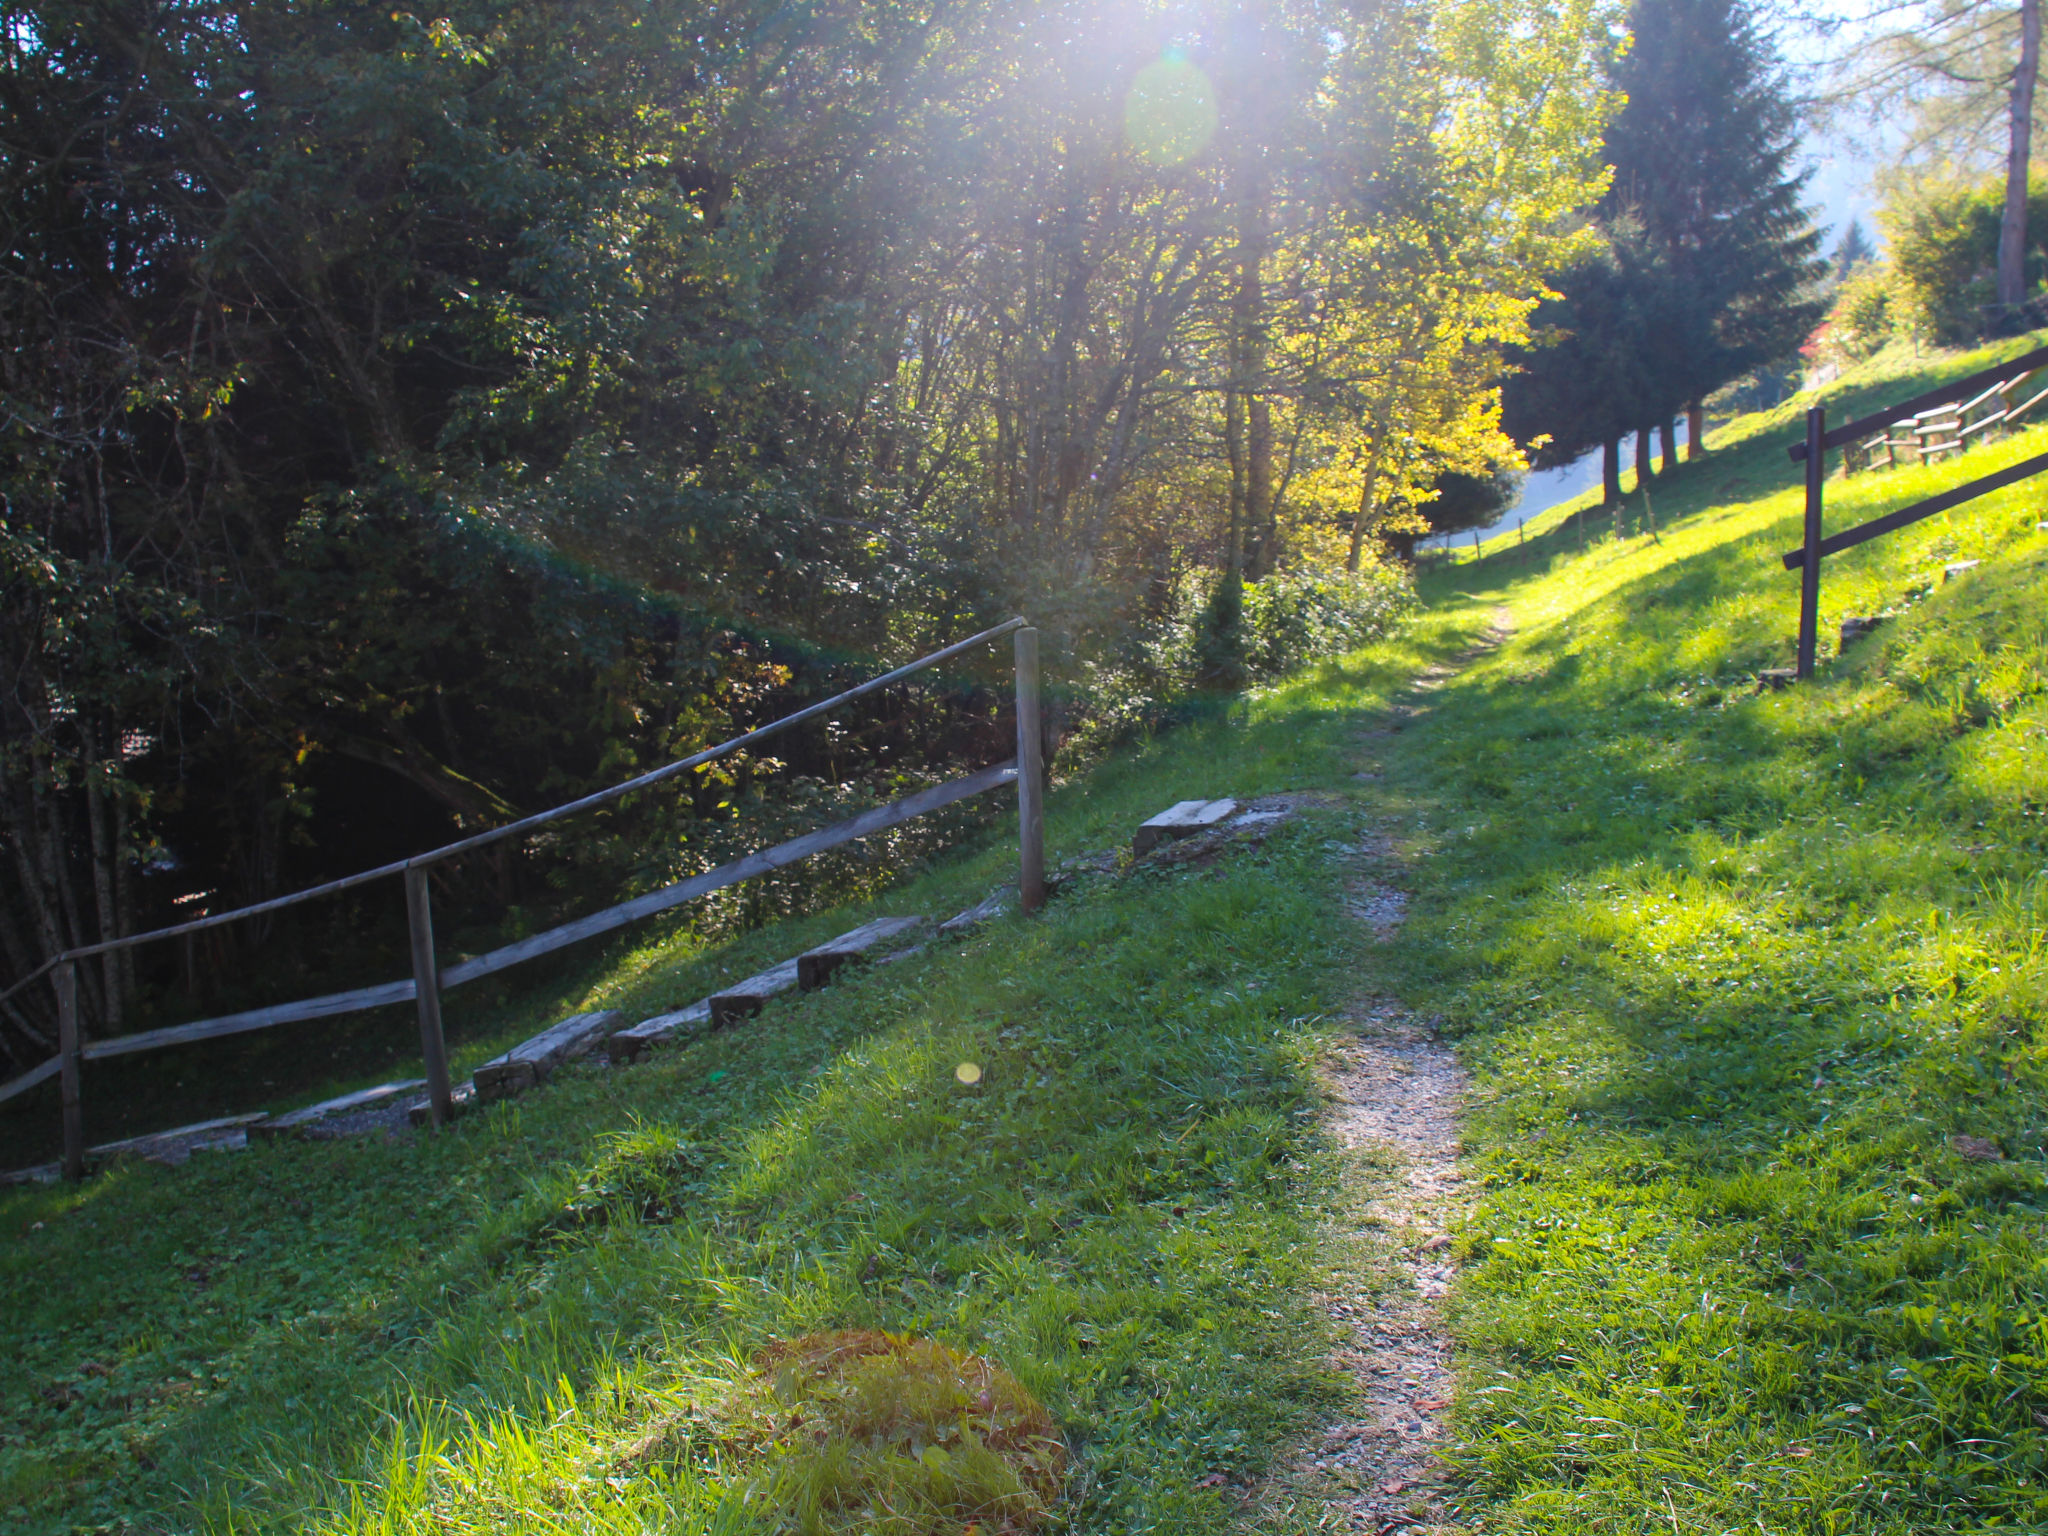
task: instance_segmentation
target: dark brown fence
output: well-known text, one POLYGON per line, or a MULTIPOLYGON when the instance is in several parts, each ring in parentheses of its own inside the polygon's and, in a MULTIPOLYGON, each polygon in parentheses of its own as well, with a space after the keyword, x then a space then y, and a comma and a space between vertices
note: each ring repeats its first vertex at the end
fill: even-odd
POLYGON ((65 1177, 75 1181, 83 1177, 85 1146, 80 1082, 81 1063, 410 1001, 416 1002, 433 1125, 445 1125, 453 1111, 440 1001, 443 991, 653 915, 1014 781, 1018 790, 1021 905, 1029 912, 1044 902, 1042 759, 1037 631, 1017 617, 789 715, 610 788, 430 851, 274 899, 182 924, 65 951, 0 993, 1 1002, 47 974, 55 990, 59 1027, 58 1055, 0 1086, 0 1103, 57 1076, 61 1078, 65 1177), (931 787, 708 871, 443 968, 435 947, 427 872, 437 862, 512 838, 648 789, 1006 635, 1014 635, 1017 729, 1016 759, 931 787), (407 907, 413 974, 410 978, 98 1041, 83 1040, 77 1008, 76 965, 95 955, 192 934, 393 877, 402 880, 407 907))
POLYGON ((2040 348, 2021 357, 1829 429, 1824 406, 1807 410, 1805 441, 1788 446, 1789 457, 1805 466, 1805 517, 1803 545, 1780 556, 1785 569, 1802 571, 1796 675, 1800 680, 1812 677, 1817 649, 1820 563, 1823 558, 2048 470, 2048 454, 2039 455, 1828 537, 1822 534, 1826 454, 1831 449, 1855 450, 1866 463, 1881 443, 1890 454, 1907 440, 1890 438, 1889 429, 1900 422, 1914 423, 1914 457, 1932 457, 1928 450, 1960 452, 1969 437, 2001 425, 2010 426, 2044 397, 2038 392, 2015 405, 2014 400, 2030 377, 2048 368, 2048 348, 2040 348))

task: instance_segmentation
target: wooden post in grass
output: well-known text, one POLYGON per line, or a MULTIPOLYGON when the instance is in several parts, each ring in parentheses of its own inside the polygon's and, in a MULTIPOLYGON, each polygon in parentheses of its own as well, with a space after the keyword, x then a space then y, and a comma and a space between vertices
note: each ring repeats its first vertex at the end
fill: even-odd
POLYGON ((1045 899, 1043 831, 1043 778, 1038 631, 1028 626, 1015 632, 1017 749, 1016 760, 1020 824, 1020 894, 1023 911, 1038 911, 1045 899))
POLYGON ((1806 429, 1804 539, 1796 670, 1796 678, 1803 680, 1813 677, 1817 644, 1824 476, 1825 472, 1825 407, 1816 404, 1806 414, 1806 429))
POLYGON ((434 942, 427 868, 411 867, 404 872, 417 1010, 421 1034, 431 1120, 435 1129, 447 1125, 454 1116, 440 1002, 440 976, 434 942))
POLYGON ((75 1184, 82 1181, 85 1173, 85 1147, 82 1120, 81 1089, 81 1043, 77 1003, 76 962, 61 960, 52 973, 58 1012, 64 1179, 75 1184))

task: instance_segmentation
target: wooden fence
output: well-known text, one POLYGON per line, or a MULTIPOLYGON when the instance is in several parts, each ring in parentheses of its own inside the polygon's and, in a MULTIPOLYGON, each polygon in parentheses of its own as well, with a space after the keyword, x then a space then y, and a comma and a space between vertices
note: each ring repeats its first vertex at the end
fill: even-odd
POLYGON ((437 1128, 453 1117, 452 1094, 441 1014, 441 995, 446 990, 677 906, 1014 781, 1018 795, 1021 906, 1034 911, 1044 903, 1043 772, 1037 631, 1017 617, 813 705, 626 782, 433 850, 278 898, 166 928, 73 949, 54 957, 0 994, 0 1002, 47 975, 55 992, 59 1029, 58 1055, 0 1086, 0 1103, 60 1076, 65 1178, 83 1178, 85 1149, 81 1088, 82 1063, 410 1001, 416 1002, 432 1122, 437 1128), (695 876, 443 968, 435 947, 428 879, 430 866, 645 790, 1006 635, 1013 636, 1018 736, 1015 759, 926 789, 695 876), (77 963, 94 956, 199 932, 388 878, 400 879, 405 893, 413 974, 409 978, 103 1040, 84 1040, 77 1010, 77 963))
POLYGON ((1807 410, 1805 440, 1788 446, 1789 457, 1805 467, 1804 543, 1780 556, 1784 568, 1802 572, 1796 671, 1799 680, 1812 677, 1817 649, 1821 559, 2048 470, 2048 454, 2038 455, 1828 537, 1822 531, 1826 455, 1830 449, 1843 449, 1845 473, 1874 466, 1880 448, 1891 465, 1905 449, 1908 462, 1925 462, 1962 450, 1997 427, 2011 428, 2048 395, 2048 347, 1829 429, 1822 405, 1807 410), (1909 430, 1903 438, 1892 431, 1903 422, 1909 430))

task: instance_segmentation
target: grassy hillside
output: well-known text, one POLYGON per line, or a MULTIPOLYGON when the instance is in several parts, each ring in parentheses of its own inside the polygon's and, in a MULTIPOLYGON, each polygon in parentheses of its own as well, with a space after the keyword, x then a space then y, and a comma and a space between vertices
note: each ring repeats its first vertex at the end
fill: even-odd
MULTIPOLYGON (((1827 561, 1822 598, 1823 674, 1813 686, 1758 696, 1750 676, 1791 659, 1797 583, 1773 557, 1798 542, 1801 494, 1782 445, 1799 434, 1790 409, 1726 433, 1714 456, 1654 490, 1664 534, 1601 547, 1534 580, 1500 560, 1445 573, 1441 586, 1513 603, 1522 634, 1454 689, 1434 725, 1387 765, 1431 850, 1425 891, 1401 943, 1403 991, 1443 1010, 1483 1084, 1470 1143, 1488 1193, 1465 1246, 1460 1323, 1473 1360, 1461 1462, 1492 1530, 1974 1531, 2048 1526, 2042 1455, 2048 1447, 2048 1182, 2044 1182, 2048 756, 2048 488, 2029 482, 1827 561), (1888 615, 1877 635, 1838 657, 1832 633, 1845 614, 1888 615), (1944 585, 1943 563, 1968 558, 1983 566, 1944 585)), ((1936 468, 1829 481, 1830 530, 2048 447, 2041 429, 1936 468)), ((1934 382, 1924 374, 1849 380, 1866 405, 1934 382)), ((1934 377, 1986 364, 1946 358, 1934 377)))
MULTIPOLYGON (((1455 1302, 1467 1362, 1456 1455, 1469 1512, 1490 1531, 1986 1531, 2042 1528, 2048 1349, 2042 1016, 2048 649, 2042 490, 2027 484, 1828 562, 1822 616, 1888 613, 1886 625, 1804 688, 1758 695, 1753 673, 1789 660, 1796 584, 1775 563, 1799 525, 1788 412, 1725 429, 1712 456, 1652 488, 1659 534, 1611 542, 1604 517, 1429 578, 1430 608, 1405 640, 1320 670, 1064 787, 1048 813, 1057 854, 1111 847, 1151 810, 1188 795, 1314 789, 1329 798, 1261 851, 1208 869, 1088 881, 1030 922, 1012 918, 955 949, 872 973, 626 1072, 585 1071, 428 1142, 292 1145, 0 1197, 0 1512, 24 1529, 757 1530, 764 1515, 739 1497, 751 1461, 713 1409, 762 1344, 823 1327, 883 1326, 989 1352, 1047 1403, 1076 1456, 1058 1529, 1097 1533, 1243 1529, 1241 1491, 1317 1416, 1342 1410, 1319 1289, 1324 1222, 1360 1219, 1317 1129, 1313 1063, 1347 997, 1388 990, 1441 1015, 1475 1074, 1468 1172, 1483 1184, 1455 1302), (1410 921, 1395 945, 1368 950, 1342 911, 1343 855, 1367 824, 1412 854, 1410 921), (1460 649, 1500 604, 1519 629, 1395 734, 1358 730, 1417 668, 1460 649), (1941 563, 1985 562, 1944 586, 1941 563)), ((588 998, 650 1005, 699 995, 710 973, 792 951, 847 913, 708 953, 654 945, 589 983, 588 998)), ((1937 469, 1830 482, 1833 527, 2048 446, 2041 431, 1937 469)), ((1006 852, 993 844, 897 894, 888 911, 940 911, 1001 878, 1006 852)), ((1843 383, 1867 404, 1989 360, 1891 356, 1843 383)))

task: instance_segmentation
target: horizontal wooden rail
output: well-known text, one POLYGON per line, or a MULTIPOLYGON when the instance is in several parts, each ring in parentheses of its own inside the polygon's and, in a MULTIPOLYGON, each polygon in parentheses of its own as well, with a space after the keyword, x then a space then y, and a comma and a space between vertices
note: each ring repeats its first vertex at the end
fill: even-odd
POLYGON ((4 1102, 37 1086, 57 1074, 61 1069, 62 1055, 52 1057, 35 1067, 0 1086, 0 1102, 4 1102))
MULTIPOLYGON (((1818 554, 1823 557, 1836 553, 2048 470, 2048 452, 2019 462, 2005 468, 1818 541, 1818 554)), ((1806 552, 1803 546, 1781 554, 1781 562, 1787 570, 1801 569, 1806 552)))
MULTIPOLYGON (((471 981, 862 838, 1017 780, 1013 761, 935 785, 687 879, 442 969, 440 979, 443 989, 471 981)), ((83 1044, 81 1059, 97 1060, 411 1001, 418 997, 415 980, 406 979, 83 1044)), ((58 1073, 62 1057, 54 1057, 0 1087, 0 1102, 27 1091, 58 1073)))
POLYGON ((463 962, 446 966, 441 972, 443 987, 452 987, 624 925, 858 839, 1016 780, 1015 763, 1005 763, 906 796, 827 828, 804 835, 707 872, 463 962))
MULTIPOLYGON (((1934 407, 1963 399, 1990 384, 2015 378, 2048 365, 2048 346, 1828 430, 1820 439, 1823 453, 1934 407)), ((1788 445, 1787 452, 1793 462, 1804 462, 1808 453, 1808 444, 1801 442, 1788 445)))

